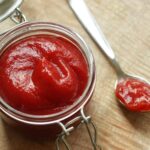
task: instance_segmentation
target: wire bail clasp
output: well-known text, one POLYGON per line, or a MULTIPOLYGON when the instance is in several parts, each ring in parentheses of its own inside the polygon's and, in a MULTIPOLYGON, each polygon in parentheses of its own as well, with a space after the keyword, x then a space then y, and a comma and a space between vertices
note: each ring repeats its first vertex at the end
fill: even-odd
POLYGON ((84 108, 81 108, 80 111, 80 115, 68 122, 64 125, 63 123, 59 122, 60 127, 61 125, 62 131, 58 136, 56 140, 56 148, 57 150, 61 150, 60 147, 60 143, 63 143, 66 149, 67 150, 72 150, 70 145, 68 141, 67 142, 67 138, 71 133, 73 131, 76 129, 78 129, 82 124, 85 125, 86 129, 87 129, 88 133, 93 149, 94 150, 102 150, 102 148, 98 145, 97 144, 97 131, 95 126, 90 116, 86 116, 84 112, 84 108), (73 126, 74 123, 78 121, 80 121, 79 125, 76 127, 73 126))
POLYGON ((16 8, 14 12, 10 17, 11 20, 17 24, 19 24, 27 21, 26 17, 25 16, 20 9, 21 8, 16 8))

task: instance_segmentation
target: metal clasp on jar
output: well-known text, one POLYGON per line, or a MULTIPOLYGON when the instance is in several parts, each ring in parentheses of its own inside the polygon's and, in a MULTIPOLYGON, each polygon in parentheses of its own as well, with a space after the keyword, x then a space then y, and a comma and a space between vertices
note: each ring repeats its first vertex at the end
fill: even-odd
POLYGON ((17 24, 19 24, 27 21, 26 17, 25 16, 19 8, 16 8, 14 13, 10 16, 11 20, 15 22, 17 24))
POLYGON ((71 146, 67 140, 67 138, 71 133, 73 131, 76 129, 78 129, 79 126, 84 125, 85 125, 86 128, 92 145, 93 149, 94 150, 102 150, 101 145, 100 147, 97 143, 97 131, 95 126, 92 120, 91 116, 86 116, 84 111, 84 107, 83 106, 80 110, 80 115, 74 118, 70 121, 65 124, 64 124, 60 122, 58 124, 61 126, 62 130, 62 131, 58 136, 56 140, 56 149, 59 150, 60 150, 60 143, 63 143, 65 146, 66 150, 70 150, 72 149, 71 146), (79 121, 79 124, 75 127, 72 125, 77 122, 79 121), (93 129, 93 133, 92 131, 93 129))
MULTIPOLYGON (((9 18, 15 23, 18 24, 28 21, 27 20, 25 16, 19 8, 20 4, 21 6, 22 0, 15 0, 11 2, 8 0, 2 0, 0 3, 0 22, 1 22, 6 19, 9 18)), ((4 35, 7 31, 2 32, 4 33, 0 33, 0 36, 4 35)))

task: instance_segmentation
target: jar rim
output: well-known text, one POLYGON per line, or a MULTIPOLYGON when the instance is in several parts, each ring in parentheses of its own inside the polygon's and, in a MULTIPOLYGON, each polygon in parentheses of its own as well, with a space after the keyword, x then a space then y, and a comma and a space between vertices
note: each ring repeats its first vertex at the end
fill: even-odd
MULTIPOLYGON (((60 121, 61 121, 71 116, 77 112, 83 107, 85 106, 92 94, 95 86, 95 64, 92 52, 91 51, 85 42, 78 33, 75 32, 68 28, 58 24, 47 22, 26 22, 17 26, 6 33, 2 36, 0 49, 4 49, 3 48, 8 42, 9 41, 13 39, 14 37, 19 36, 24 33, 36 31, 41 30, 44 26, 44 29, 51 30, 56 30, 58 34, 63 34, 75 41, 81 47, 80 49, 83 54, 84 52, 84 56, 87 62, 89 69, 88 68, 89 72, 88 82, 86 87, 83 93, 74 103, 63 110, 59 112, 47 115, 34 115, 25 113, 15 109, 8 104, 1 98, 0 99, 0 107, 1 111, 14 119, 25 123, 32 124, 34 123, 43 125, 44 124, 54 123, 60 121)), ((2 51, 1 51, 0 55, 4 52, 2 51)))

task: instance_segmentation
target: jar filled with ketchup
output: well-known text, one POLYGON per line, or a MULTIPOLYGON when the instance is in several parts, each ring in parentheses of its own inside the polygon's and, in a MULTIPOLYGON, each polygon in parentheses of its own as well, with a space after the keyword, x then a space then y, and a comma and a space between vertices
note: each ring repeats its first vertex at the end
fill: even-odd
POLYGON ((33 135, 43 135, 47 134, 53 137, 57 137, 61 139, 65 136, 69 135, 79 124, 84 123, 87 125, 91 123, 94 128, 94 125, 91 120, 91 117, 85 115, 84 110, 92 95, 95 84, 95 68, 93 56, 86 44, 78 34, 67 28, 60 25, 47 22, 27 22, 17 26, 0 37, 1 42, 0 47, 0 110, 2 118, 7 122, 15 127, 33 135))

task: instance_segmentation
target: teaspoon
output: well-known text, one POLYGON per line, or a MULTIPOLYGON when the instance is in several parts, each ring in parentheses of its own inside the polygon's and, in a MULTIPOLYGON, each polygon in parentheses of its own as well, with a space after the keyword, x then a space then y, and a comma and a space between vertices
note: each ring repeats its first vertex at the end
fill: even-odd
POLYGON ((115 70, 117 74, 118 78, 115 85, 115 93, 117 98, 121 104, 131 111, 141 112, 150 111, 150 83, 144 79, 140 77, 136 76, 132 76, 125 73, 121 68, 119 64, 111 47, 105 37, 102 31, 90 12, 84 1, 85 0, 69 0, 69 3, 72 9, 83 26, 102 51, 107 57, 115 70))

